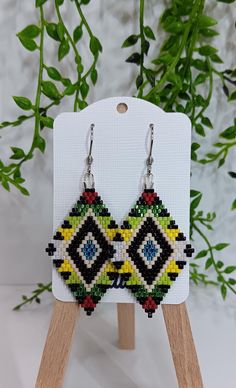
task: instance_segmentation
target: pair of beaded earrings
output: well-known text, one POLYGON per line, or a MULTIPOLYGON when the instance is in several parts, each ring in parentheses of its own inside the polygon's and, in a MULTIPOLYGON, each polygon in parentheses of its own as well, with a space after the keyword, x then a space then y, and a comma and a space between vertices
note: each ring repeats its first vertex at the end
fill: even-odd
POLYGON ((147 170, 143 180, 143 192, 120 227, 116 224, 95 188, 94 176, 91 171, 92 161, 92 151, 94 132, 94 123, 90 128, 90 146, 87 160, 87 169, 84 175, 84 191, 54 235, 53 239, 46 250, 49 256, 53 256, 53 264, 76 300, 90 316, 97 304, 109 288, 127 288, 141 305, 150 318, 154 313, 186 264, 187 258, 191 257, 194 250, 188 242, 154 190, 152 168, 153 161, 152 152, 154 136, 154 128, 151 123, 149 128, 151 136, 149 155, 146 161, 147 170))

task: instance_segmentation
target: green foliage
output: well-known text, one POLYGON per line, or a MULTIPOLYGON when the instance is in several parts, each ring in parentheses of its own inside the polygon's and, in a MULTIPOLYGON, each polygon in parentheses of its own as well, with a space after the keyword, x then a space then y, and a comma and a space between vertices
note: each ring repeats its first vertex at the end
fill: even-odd
POLYGON ((22 296, 22 302, 16 306, 15 306, 13 310, 16 311, 20 310, 23 306, 27 304, 31 304, 33 302, 37 302, 35 303, 40 304, 41 301, 40 296, 45 292, 52 292, 51 283, 46 284, 38 283, 36 289, 32 291, 32 296, 28 297, 25 295, 22 296))
POLYGON ((99 55, 102 51, 102 47, 100 41, 93 33, 83 13, 80 3, 87 5, 89 1, 80 2, 76 0, 73 2, 68 2, 68 6, 74 8, 74 12, 77 12, 80 19, 80 25, 74 28, 73 37, 64 22, 60 7, 63 3, 63 0, 56 0, 54 3, 54 15, 52 15, 53 21, 46 20, 44 14, 44 5, 48 0, 36 0, 35 4, 39 19, 39 24, 30 24, 21 30, 17 35, 18 39, 25 48, 30 51, 37 51, 39 60, 38 79, 34 103, 32 103, 28 97, 22 96, 14 96, 13 98, 18 107, 25 111, 32 111, 27 115, 22 115, 13 121, 5 121, 0 124, 0 129, 12 126, 16 127, 29 120, 34 120, 33 128, 34 128, 31 145, 27 152, 17 147, 11 147, 12 153, 10 158, 15 163, 4 163, 0 160, 0 184, 5 190, 10 191, 12 186, 19 190, 23 195, 29 195, 28 190, 21 185, 26 181, 22 178, 21 170, 24 163, 33 158, 34 154, 37 150, 44 154, 46 146, 46 142, 41 132, 45 128, 53 128, 53 123, 54 119, 49 115, 49 110, 54 106, 60 104, 62 100, 68 96, 72 96, 73 100, 73 107, 74 111, 85 108, 88 105, 86 100, 91 86, 96 84, 98 76, 96 67, 99 55), (57 48, 58 56, 58 62, 62 61, 66 61, 68 53, 73 52, 75 59, 75 72, 76 78, 72 80, 61 74, 59 64, 55 67, 45 64, 45 60, 44 55, 46 43, 46 39, 52 39, 57 48), (91 64, 89 68, 85 69, 82 57, 78 50, 77 43, 83 36, 83 31, 87 33, 89 37, 89 45, 88 50, 91 54, 91 64), (49 99, 49 103, 45 106, 42 105, 42 94, 49 99))

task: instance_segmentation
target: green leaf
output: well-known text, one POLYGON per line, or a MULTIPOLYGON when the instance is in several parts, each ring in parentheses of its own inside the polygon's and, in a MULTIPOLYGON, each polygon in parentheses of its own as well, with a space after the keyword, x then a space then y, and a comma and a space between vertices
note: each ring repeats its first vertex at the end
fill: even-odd
POLYGON ((207 270, 213 263, 213 262, 212 258, 208 258, 205 264, 205 270, 207 270))
POLYGON ((155 40, 155 36, 150 26, 145 26, 144 29, 144 33, 146 37, 150 39, 155 40))
POLYGON ((170 72, 167 78, 168 81, 176 85, 177 85, 177 86, 179 89, 182 88, 182 82, 181 77, 177 74, 173 72, 170 72))
POLYGON ((203 28, 202 30, 201 28, 199 32, 205 37, 213 37, 219 35, 219 33, 215 30, 208 28, 203 28))
POLYGON ((205 132, 203 126, 200 124, 196 124, 195 127, 196 132, 201 136, 205 137, 205 132))
POLYGON ((213 248, 218 251, 222 250, 229 246, 229 244, 227 243, 220 243, 215 246, 213 248))
POLYGON ((57 33, 60 40, 62 41, 64 37, 65 31, 65 30, 64 26, 62 22, 59 22, 57 26, 57 33))
POLYGON ((33 144, 34 148, 38 148, 43 154, 44 152, 46 147, 46 143, 44 138, 42 136, 38 135, 34 140, 33 144))
POLYGON ((19 36, 19 39, 22 44, 27 50, 32 51, 36 50, 37 49, 37 45, 33 39, 26 38, 22 37, 19 36))
POLYGON ((67 95, 73 95, 77 87, 76 84, 70 84, 70 86, 69 84, 65 90, 64 89, 64 94, 67 95))
POLYGON ((236 266, 229 266, 225 268, 224 273, 229 274, 235 271, 236 271, 236 266))
POLYGON ((162 63, 167 65, 171 63, 173 60, 174 59, 173 56, 168 53, 169 54, 162 54, 157 58, 152 61, 153 64, 157 65, 162 64, 162 63))
POLYGON ((199 75, 195 78, 194 83, 195 86, 200 84, 204 83, 206 79, 207 79, 209 75, 204 73, 199 73, 201 74, 197 74, 199 75))
POLYGON ((203 250, 199 252, 195 257, 195 259, 199 259, 205 257, 207 255, 208 251, 209 250, 203 250))
POLYGON ((133 35, 135 34, 131 35, 123 42, 123 43, 121 47, 124 48, 132 46, 137 43, 138 39, 139 39, 139 35, 133 35))
POLYGON ((147 79, 150 83, 153 88, 155 84, 155 72, 153 70, 149 69, 145 69, 145 72, 147 79))
POLYGON ((215 148, 216 147, 219 148, 224 147, 224 144, 219 142, 213 144, 215 148))
POLYGON ((8 191, 10 191, 10 187, 8 183, 7 179, 3 174, 1 177, 1 183, 3 187, 4 188, 8 191))
POLYGON ((136 52, 136 53, 131 54, 126 60, 127 63, 136 63, 134 64, 139 65, 141 60, 141 56, 140 54, 136 52))
POLYGON ((201 120, 202 124, 203 124, 208 127, 211 128, 213 128, 213 126, 209 118, 208 117, 204 117, 204 115, 201 120))
POLYGON ((69 78, 62 78, 61 80, 62 84, 66 87, 72 84, 71 83, 71 82, 69 78))
POLYGON ((195 151, 200 148, 200 144, 199 144, 195 142, 193 142, 191 146, 191 148, 194 152, 195 151))
POLYGON ((223 158, 219 160, 218 167, 219 169, 222 165, 223 167, 223 165, 225 162, 225 157, 223 157, 223 158))
POLYGON ((87 101, 79 100, 78 103, 80 111, 81 110, 85 109, 88 105, 86 102, 87 101))
POLYGON ((56 0, 56 4, 59 6, 61 6, 64 2, 64 0, 56 0))
POLYGON ((168 32, 175 34, 179 33, 183 30, 184 26, 184 24, 180 21, 176 21, 174 20, 173 22, 166 24, 165 29, 168 32))
POLYGON ((195 100, 195 104, 196 106, 200 106, 204 107, 206 104, 204 97, 200 95, 196 95, 195 100))
POLYGON ((80 63, 77 67, 77 69, 78 73, 82 74, 84 69, 83 65, 81 64, 80 63))
POLYGON ((221 294, 224 301, 226 299, 227 291, 227 289, 225 285, 223 284, 222 283, 220 290, 221 290, 221 294))
POLYGON ((64 38, 60 44, 59 46, 58 53, 58 60, 60 61, 68 54, 70 50, 70 46, 67 40, 64 38))
POLYGON ((29 191, 24 187, 20 186, 17 187, 23 195, 28 196, 30 195, 29 191))
POLYGON ((42 84, 42 90, 45 95, 52 100, 56 100, 60 99, 61 96, 56 86, 50 81, 43 81, 42 84))
POLYGON ((32 105, 31 101, 28 98, 19 96, 13 96, 13 98, 15 102, 20 108, 24 110, 28 110, 32 109, 32 105))
POLYGON ((90 39, 90 50, 95 57, 99 52, 102 52, 102 46, 98 38, 94 36, 93 35, 90 39))
POLYGON ((230 171, 227 173, 229 174, 231 178, 236 178, 236 172, 230 171))
POLYGON ((210 56, 211 60, 216 63, 223 63, 223 60, 216 54, 214 54, 210 56))
POLYGON ((76 44, 81 38, 83 34, 82 26, 77 26, 74 31, 73 34, 73 39, 76 44))
POLYGON ((217 263, 217 268, 221 269, 224 265, 225 264, 221 261, 217 261, 216 265, 217 263))
POLYGON ((200 47, 198 51, 200 55, 205 56, 210 56, 216 53, 217 51, 218 50, 213 47, 209 45, 205 45, 205 46, 200 47))
POLYGON ((235 91, 229 96, 228 101, 231 101, 236 100, 236 91, 235 91))
POLYGON ((81 0, 81 4, 87 5, 88 3, 89 5, 90 0, 81 0))
POLYGON ((208 70, 208 66, 207 62, 200 59, 194 59, 196 60, 192 60, 192 66, 196 68, 197 70, 207 72, 209 69, 208 70))
POLYGON ((39 7, 45 3, 46 3, 47 0, 36 0, 35 2, 35 6, 38 7, 39 7))
POLYGON ((206 15, 200 15, 198 23, 200 29, 213 26, 217 24, 218 23, 217 20, 206 15))
POLYGON ((20 159, 23 159, 25 156, 25 151, 24 153, 23 149, 16 147, 11 147, 12 152, 13 150, 13 155, 9 158, 12 159, 16 160, 20 159))
POLYGON ((143 83, 143 79, 142 75, 138 75, 136 81, 136 86, 138 90, 139 88, 143 83))
POLYGON ((196 190, 192 190, 191 188, 190 193, 190 197, 192 197, 190 198, 195 197, 200 194, 200 192, 196 190))
POLYGON ((200 203, 202 198, 202 194, 200 194, 200 195, 196 197, 196 198, 192 200, 190 207, 191 212, 197 208, 200 203))
POLYGON ((231 206, 231 210, 235 210, 236 208, 236 200, 235 198, 231 206))
POLYGON ((230 278, 229 277, 228 282, 230 285, 236 285, 236 279, 230 278))
POLYGON ((86 81, 83 81, 80 87, 80 91, 83 98, 84 100, 87 96, 89 91, 89 86, 86 81))
POLYGON ((147 55, 150 47, 150 44, 146 39, 143 43, 142 41, 141 47, 142 51, 146 54, 144 55, 147 55))
POLYGON ((26 180, 20 177, 16 177, 15 179, 15 175, 14 173, 14 178, 16 183, 19 184, 26 182, 24 181, 26 180))
POLYGON ((60 39, 58 35, 57 28, 57 24, 55 23, 48 23, 46 26, 46 30, 49 36, 53 39, 57 41, 60 41, 60 39))
POLYGON ((40 28, 38 26, 31 24, 33 25, 29 25, 26 27, 21 31, 17 34, 18 37, 25 38, 33 39, 37 37, 40 33, 40 28))
POLYGON ((40 121, 43 125, 44 126, 50 128, 54 129, 53 128, 54 119, 48 116, 44 117, 46 116, 40 116, 40 121))
POLYGON ((191 159, 195 161, 197 160, 197 155, 196 151, 199 147, 200 149, 200 144, 196 143, 192 143, 191 148, 191 159))
POLYGON ((96 84, 98 76, 97 70, 95 68, 91 71, 90 78, 91 76, 91 80, 94 86, 96 84))
POLYGON ((48 76, 52 79, 58 81, 60 81, 62 77, 61 76, 58 70, 54 67, 50 67, 46 68, 48 76))
POLYGON ((234 2, 236 0, 217 0, 218 2, 227 3, 225 4, 230 4, 234 2))
POLYGON ((220 132, 220 137, 224 138, 228 140, 231 140, 235 138, 236 136, 236 125, 234 126, 228 127, 228 128, 221 133, 220 132))

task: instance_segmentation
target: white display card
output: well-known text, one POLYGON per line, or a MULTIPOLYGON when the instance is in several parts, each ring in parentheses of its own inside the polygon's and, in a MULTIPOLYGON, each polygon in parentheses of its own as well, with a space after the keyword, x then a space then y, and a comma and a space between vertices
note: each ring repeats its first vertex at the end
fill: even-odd
MULTIPOLYGON (((116 97, 105 99, 92 104, 85 109, 78 113, 61 113, 54 122, 54 215, 53 219, 54 231, 59 226, 81 194, 83 187, 83 175, 86 165, 85 160, 88 153, 90 129, 91 122, 95 124, 94 133, 94 141, 92 153, 94 161, 92 167, 96 189, 117 223, 121 223, 142 192, 142 178, 145 171, 145 164, 148 153, 148 147, 150 140, 149 124, 154 123, 153 165, 154 187, 156 192, 184 234, 189 238, 189 207, 190 173, 191 123, 187 116, 181 113, 166 113, 158 107, 146 101, 130 97, 116 97), (129 109, 124 113, 119 113, 116 106, 120 103, 125 103, 129 109)), ((162 302, 168 304, 175 304, 183 302, 187 298, 189 287, 189 269, 188 264, 178 277, 162 302)), ((55 269, 53 269, 53 293, 56 298, 63 301, 73 301, 74 299, 55 269)), ((134 299, 126 289, 109 289, 101 302, 133 302, 134 299)))

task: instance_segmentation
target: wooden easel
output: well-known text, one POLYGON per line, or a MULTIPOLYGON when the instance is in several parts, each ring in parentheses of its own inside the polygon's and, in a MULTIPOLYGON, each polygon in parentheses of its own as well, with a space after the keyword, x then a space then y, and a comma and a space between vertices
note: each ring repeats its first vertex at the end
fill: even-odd
MULTIPOLYGON (((36 388, 61 388, 71 347, 74 330, 79 311, 79 307, 77 303, 71 302, 63 302, 56 300, 48 333, 42 357, 36 384, 36 388)), ((162 309, 177 377, 179 388, 203 388, 202 380, 188 316, 185 303, 177 305, 162 305, 162 309)), ((117 304, 118 322, 118 345, 120 349, 129 349, 131 350, 135 348, 135 323, 134 304, 130 303, 122 303, 117 304)))

